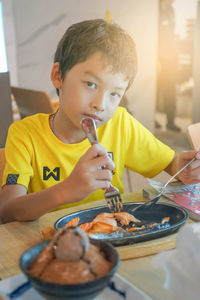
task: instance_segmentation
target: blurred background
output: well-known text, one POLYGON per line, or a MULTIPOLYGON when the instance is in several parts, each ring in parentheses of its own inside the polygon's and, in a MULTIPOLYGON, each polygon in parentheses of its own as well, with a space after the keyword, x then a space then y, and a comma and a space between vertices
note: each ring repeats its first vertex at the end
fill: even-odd
MULTIPOLYGON (((10 122, 20 118, 14 98, 11 102, 11 109, 5 110, 3 97, 9 97, 13 86, 47 93, 52 101, 57 99, 55 90, 50 81, 50 74, 55 50, 58 42, 69 25, 85 19, 102 18, 118 23, 132 36, 136 44, 138 59, 138 72, 135 80, 122 103, 133 115, 158 137, 178 151, 190 148, 185 134, 189 124, 200 121, 200 0, 194 0, 103 0, 99 1, 87 0, 61 0, 57 1, 51 0, 0 0, 0 82, 0 111, 5 117, 6 113, 11 114, 13 119, 6 118, 10 122), (3 96, 2 90, 8 89, 8 93, 3 96)), ((129 190, 133 188, 129 177, 129 190)), ((0 124, 1 132, 3 125, 0 124)))

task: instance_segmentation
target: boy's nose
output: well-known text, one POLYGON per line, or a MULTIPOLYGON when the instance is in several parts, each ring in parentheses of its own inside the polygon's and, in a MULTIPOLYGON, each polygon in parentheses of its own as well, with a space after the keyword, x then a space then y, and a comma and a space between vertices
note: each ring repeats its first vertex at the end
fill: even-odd
POLYGON ((105 95, 100 95, 96 96, 96 97, 92 99, 91 104, 92 108, 98 111, 104 111, 105 109, 105 101, 106 101, 105 97, 106 99, 105 95))

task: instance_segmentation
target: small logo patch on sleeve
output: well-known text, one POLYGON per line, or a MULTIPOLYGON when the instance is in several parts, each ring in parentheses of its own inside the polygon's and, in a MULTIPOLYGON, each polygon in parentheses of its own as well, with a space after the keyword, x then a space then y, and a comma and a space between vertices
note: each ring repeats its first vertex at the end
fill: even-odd
POLYGON ((6 182, 7 185, 10 185, 17 184, 17 179, 18 181, 19 174, 8 174, 6 182))

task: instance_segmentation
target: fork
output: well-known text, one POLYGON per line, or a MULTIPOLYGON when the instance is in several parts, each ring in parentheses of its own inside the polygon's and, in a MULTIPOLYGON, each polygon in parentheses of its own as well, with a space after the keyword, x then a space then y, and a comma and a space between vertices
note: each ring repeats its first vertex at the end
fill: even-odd
POLYGON ((136 208, 131 209, 131 212, 135 212, 137 210, 141 208, 144 208, 157 203, 157 202, 163 194, 164 193, 166 188, 171 181, 180 173, 196 159, 194 156, 192 159, 179 170, 170 178, 160 190, 159 194, 151 200, 149 200, 149 201, 135 207, 136 208))
MULTIPOLYGON (((111 212, 119 212, 123 207, 123 205, 120 193, 118 189, 111 184, 110 183, 110 187, 105 190, 104 195, 106 201, 109 208, 111 212)), ((85 133, 91 144, 91 145, 100 143, 98 141, 98 139, 96 129, 96 125, 94 119, 90 118, 91 117, 87 117, 82 119, 81 124, 82 128, 85 133)), ((105 168, 103 167, 99 167, 99 169, 105 168)))

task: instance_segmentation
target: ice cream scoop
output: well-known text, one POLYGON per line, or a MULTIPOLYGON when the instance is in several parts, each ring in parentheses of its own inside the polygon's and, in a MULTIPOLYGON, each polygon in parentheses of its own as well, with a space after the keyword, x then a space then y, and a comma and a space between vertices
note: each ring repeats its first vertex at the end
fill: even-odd
POLYGON ((106 257, 103 251, 101 251, 100 247, 91 243, 85 231, 78 227, 66 227, 57 232, 56 232, 52 239, 38 256, 36 260, 33 263, 29 271, 32 276, 37 277, 45 281, 54 283, 71 284, 83 283, 92 281, 96 278, 102 277, 110 271, 111 267, 111 262, 106 257))
POLYGON ((65 228, 57 239, 57 244, 55 248, 55 254, 56 258, 67 261, 75 261, 81 259, 88 250, 89 246, 89 239, 86 233, 81 228, 77 227, 73 227, 69 228, 65 228))

